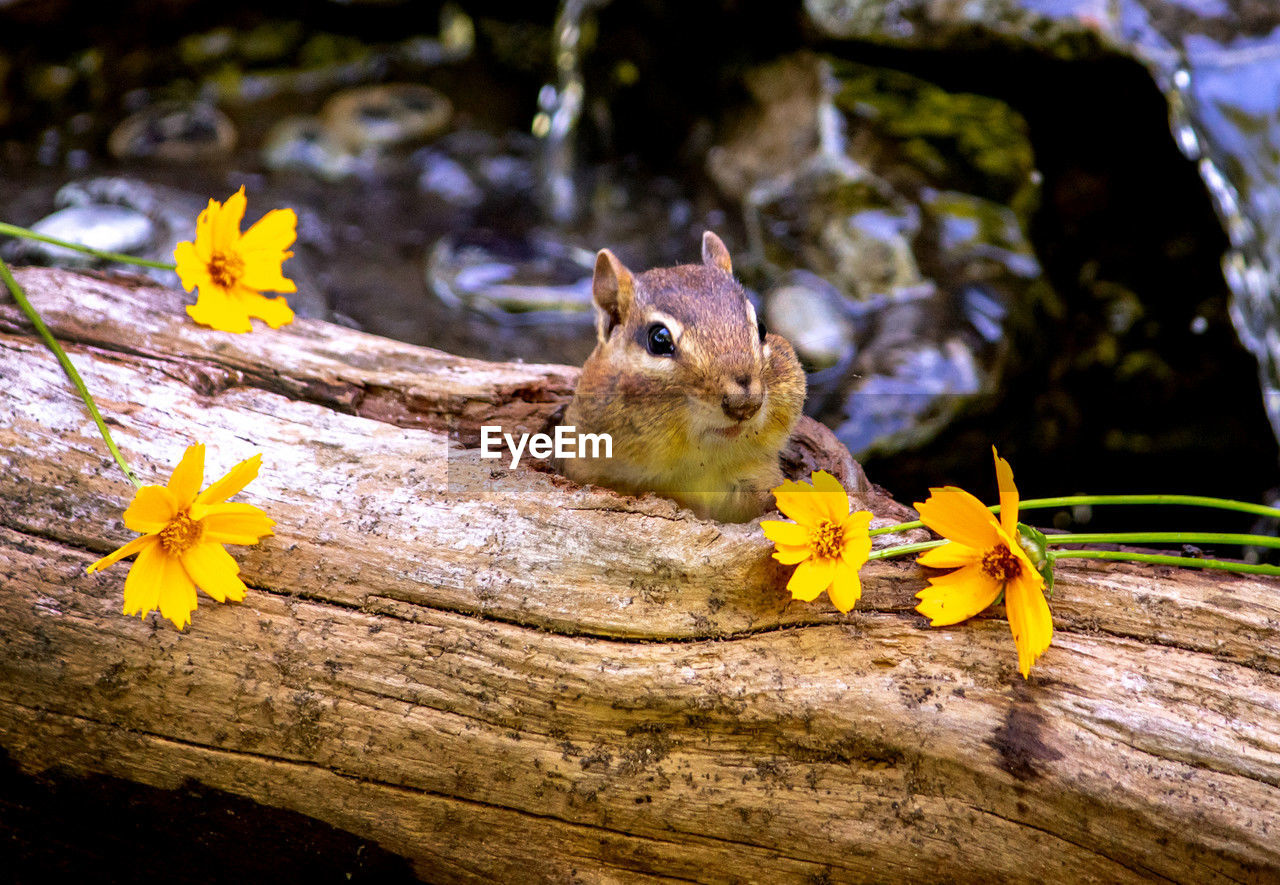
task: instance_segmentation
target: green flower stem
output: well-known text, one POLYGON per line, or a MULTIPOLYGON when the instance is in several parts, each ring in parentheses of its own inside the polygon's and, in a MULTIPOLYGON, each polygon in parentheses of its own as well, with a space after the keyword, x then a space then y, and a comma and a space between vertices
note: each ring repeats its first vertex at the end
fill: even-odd
POLYGON ((1193 568, 1202 568, 1232 571, 1238 573, 1280 576, 1280 566, 1241 563, 1228 561, 1155 554, 1143 554, 1120 551, 1068 550, 1066 551, 1053 551, 1049 554, 1052 560, 1071 558, 1087 558, 1139 562, 1151 564, 1193 568))
POLYGON ((1044 536, 1049 545, 1072 544, 1138 544, 1150 543, 1221 544, 1280 548, 1280 537, 1247 534, 1192 532, 1138 532, 1134 533, 1099 533, 1049 534, 1044 536))
POLYGON ((872 529, 867 533, 871 536, 890 533, 904 532, 910 530, 923 527, 923 523, 919 520, 910 522, 872 529))
MULTIPOLYGON (((1173 494, 1135 494, 1131 495, 1083 495, 1025 500, 1020 503, 1020 510, 1068 507, 1080 505, 1174 505, 1197 506, 1228 510, 1275 518, 1280 518, 1280 508, 1214 497, 1173 494)), ((999 512, 999 504, 991 508, 993 512, 999 512)))
POLYGON ((176 264, 140 258, 126 254, 103 251, 75 243, 40 234, 22 227, 0 222, 0 235, 8 235, 28 239, 62 247, 110 261, 159 269, 176 270, 176 264))
POLYGON ((930 541, 896 546, 873 551, 868 555, 868 560, 882 559, 915 553, 941 546, 949 542, 945 540, 930 541))
MULTIPOLYGON (((1059 508, 1083 505, 1172 505, 1197 506, 1221 509, 1280 519, 1280 508, 1214 497, 1173 494, 1136 494, 1132 495, 1085 495, 1030 499, 1020 502, 1020 510, 1059 508)), ((923 527, 923 523, 919 520, 873 529, 868 533, 872 536, 890 533, 902 532, 923 527)), ((993 513, 998 514, 1001 508, 998 504, 987 508, 993 513)))
POLYGON ((130 470, 114 441, 92 397, 82 379, 67 355, 28 300, 24 291, 13 276, 7 264, 0 258, 0 274, 19 307, 30 321, 44 342, 54 354, 62 368, 81 397, 113 457, 130 482, 137 488, 142 485, 130 470))

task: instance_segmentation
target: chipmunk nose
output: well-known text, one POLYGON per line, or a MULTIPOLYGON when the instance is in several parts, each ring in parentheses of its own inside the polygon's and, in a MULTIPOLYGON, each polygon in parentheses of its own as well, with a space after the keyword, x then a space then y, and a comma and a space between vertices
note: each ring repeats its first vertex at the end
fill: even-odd
POLYGON ((735 384, 730 385, 730 390, 722 397, 722 408, 727 417, 737 421, 744 421, 754 416, 759 410, 763 401, 763 395, 762 391, 752 389, 752 379, 750 375, 740 375, 734 379, 735 384))

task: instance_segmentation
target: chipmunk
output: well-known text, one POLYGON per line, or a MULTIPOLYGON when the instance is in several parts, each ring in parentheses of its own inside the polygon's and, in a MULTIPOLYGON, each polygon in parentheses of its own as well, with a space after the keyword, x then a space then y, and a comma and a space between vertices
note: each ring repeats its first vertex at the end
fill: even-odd
POLYGON ((702 264, 653 269, 634 276, 608 248, 598 252, 592 281, 598 343, 585 363, 563 424, 580 432, 611 435, 612 457, 565 459, 562 469, 569 478, 635 495, 650 491, 669 497, 703 517, 728 522, 746 522, 762 514, 771 503, 771 490, 783 480, 778 456, 800 415, 806 394, 806 378, 790 343, 776 334, 769 335, 733 274, 729 252, 719 237, 707 230, 702 239, 702 264))

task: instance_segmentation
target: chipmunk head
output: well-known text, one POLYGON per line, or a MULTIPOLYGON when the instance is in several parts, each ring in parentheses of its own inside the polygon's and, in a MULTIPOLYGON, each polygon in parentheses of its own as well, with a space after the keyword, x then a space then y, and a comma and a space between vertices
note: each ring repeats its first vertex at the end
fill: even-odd
POLYGON ((627 371, 621 377, 627 388, 616 391, 624 395, 661 397, 669 410, 684 406, 693 436, 731 439, 763 422, 767 396, 766 372, 772 346, 751 302, 734 278, 729 252, 718 236, 708 230, 702 238, 702 264, 653 269, 634 276, 608 248, 598 252, 593 281, 598 343, 595 356, 627 371))
POLYGON ((770 501, 770 490, 781 482, 779 455, 801 413, 806 389, 803 369, 787 341, 765 331, 741 286, 735 281, 727 248, 715 234, 706 232, 702 244, 702 263, 632 273, 608 249, 598 252, 593 281, 598 343, 581 372, 573 400, 566 411, 564 424, 612 439, 610 456, 567 459, 562 467, 569 478, 634 494, 656 491, 699 513, 724 521, 747 521, 761 514, 770 501))

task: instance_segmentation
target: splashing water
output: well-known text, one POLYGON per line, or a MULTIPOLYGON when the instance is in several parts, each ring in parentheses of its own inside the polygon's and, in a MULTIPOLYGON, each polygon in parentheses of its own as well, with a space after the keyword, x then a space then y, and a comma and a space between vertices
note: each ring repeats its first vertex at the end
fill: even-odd
POLYGON ((1222 46, 1203 34, 1185 37, 1181 65, 1168 80, 1172 126, 1180 148, 1197 165, 1225 226, 1231 247, 1223 259, 1223 273, 1232 292, 1231 315, 1242 344, 1257 358, 1265 409, 1275 432, 1280 438, 1280 27, 1261 37, 1237 36, 1222 46))
POLYGON ((532 133, 544 141, 544 167, 542 181, 544 210, 552 221, 558 224, 568 224, 574 220, 580 208, 575 175, 576 151, 574 142, 585 96, 582 68, 584 21, 588 13, 607 4, 610 0, 561 0, 554 27, 554 58, 557 74, 557 84, 544 84, 538 96, 539 112, 533 120, 532 133))

